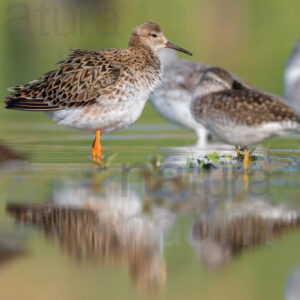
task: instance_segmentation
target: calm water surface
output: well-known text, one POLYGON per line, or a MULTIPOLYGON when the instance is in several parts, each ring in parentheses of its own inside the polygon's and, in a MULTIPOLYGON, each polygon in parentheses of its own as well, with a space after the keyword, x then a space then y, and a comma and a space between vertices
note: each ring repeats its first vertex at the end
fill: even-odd
POLYGON ((93 168, 89 155, 92 136, 61 128, 51 123, 37 123, 33 121, 15 128, 12 124, 5 129, 2 142, 27 156, 27 163, 7 169, 1 169, 0 180, 0 299, 256 299, 289 299, 300 284, 300 164, 299 137, 272 140, 257 148, 258 160, 252 161, 247 180, 242 174, 241 163, 222 154, 235 154, 230 147, 216 144, 203 149, 193 147, 194 138, 192 134, 169 125, 136 125, 120 133, 103 137, 104 152, 107 158, 107 168, 93 168), (216 151, 222 156, 215 162, 205 160, 204 156, 216 151), (197 158, 203 166, 199 170, 197 158))

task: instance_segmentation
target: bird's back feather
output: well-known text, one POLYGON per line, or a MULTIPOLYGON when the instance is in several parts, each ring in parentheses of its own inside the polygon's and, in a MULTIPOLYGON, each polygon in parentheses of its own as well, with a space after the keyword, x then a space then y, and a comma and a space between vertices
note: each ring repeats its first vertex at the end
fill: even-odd
POLYGON ((74 108, 94 104, 100 97, 102 92, 106 89, 112 86, 117 82, 120 75, 120 68, 117 62, 113 59, 114 54, 121 50, 113 49, 94 51, 75 49, 66 60, 59 62, 59 66, 56 70, 48 72, 43 76, 25 85, 14 86, 8 90, 14 92, 5 99, 6 108, 10 109, 46 111, 63 109, 67 107, 74 108))

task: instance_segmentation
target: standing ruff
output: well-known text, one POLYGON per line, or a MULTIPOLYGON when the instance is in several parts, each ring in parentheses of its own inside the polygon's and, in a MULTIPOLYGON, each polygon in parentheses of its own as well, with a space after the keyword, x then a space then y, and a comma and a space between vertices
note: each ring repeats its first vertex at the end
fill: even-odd
POLYGON ((79 130, 97 133, 92 148, 92 158, 100 163, 101 149, 100 134, 119 130, 132 124, 138 119, 150 94, 156 87, 160 81, 162 72, 160 61, 155 52, 163 48, 171 48, 191 55, 191 53, 173 44, 166 39, 159 25, 150 21, 133 29, 131 33, 127 49, 106 49, 93 51, 74 49, 67 59, 60 62, 57 69, 49 72, 40 78, 25 85, 18 86, 8 89, 13 93, 5 99, 6 108, 27 111, 45 111, 56 123, 79 130))
POLYGON ((195 91, 191 104, 191 111, 195 120, 199 122, 212 132, 217 138, 226 143, 242 147, 246 150, 244 158, 244 168, 247 169, 249 158, 247 148, 250 145, 255 144, 273 136, 283 136, 295 133, 300 132, 300 119, 286 103, 280 98, 255 89, 250 89, 242 85, 238 84, 230 74, 224 70, 219 68, 210 68, 205 71, 198 88, 195 91))

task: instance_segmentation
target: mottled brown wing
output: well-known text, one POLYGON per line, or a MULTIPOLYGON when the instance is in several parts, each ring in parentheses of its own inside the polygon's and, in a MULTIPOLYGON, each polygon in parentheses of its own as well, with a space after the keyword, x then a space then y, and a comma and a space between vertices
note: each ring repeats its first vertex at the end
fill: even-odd
POLYGON ((197 108, 202 110, 200 114, 204 115, 211 114, 212 117, 220 118, 224 117, 233 120, 237 123, 247 125, 257 125, 269 122, 292 121, 300 122, 299 118, 285 102, 279 98, 275 98, 270 95, 251 90, 246 89, 244 90, 231 90, 209 94, 201 99, 201 105, 196 105, 197 108))
POLYGON ((58 110, 67 107, 71 107, 76 108, 95 103, 106 89, 117 82, 120 74, 120 66, 112 59, 118 50, 116 49, 110 49, 106 50, 93 51, 81 50, 74 50, 67 59, 59 63, 60 65, 58 69, 47 73, 42 77, 24 86, 19 86, 9 89, 15 92, 7 97, 5 101, 7 108, 25 110, 58 110))

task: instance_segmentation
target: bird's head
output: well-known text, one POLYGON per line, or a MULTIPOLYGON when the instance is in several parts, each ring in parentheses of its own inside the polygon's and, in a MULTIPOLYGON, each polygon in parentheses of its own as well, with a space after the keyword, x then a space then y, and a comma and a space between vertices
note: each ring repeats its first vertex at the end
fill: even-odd
POLYGON ((151 21, 149 21, 136 27, 132 31, 130 37, 129 43, 129 47, 143 47, 150 48, 154 53, 164 48, 170 48, 184 53, 189 55, 193 55, 190 52, 168 41, 164 34, 159 25, 151 21))
POLYGON ((227 90, 232 89, 234 82, 233 78, 232 77, 228 72, 223 69, 217 67, 213 67, 205 70, 200 80, 199 86, 203 89, 204 89, 206 93, 212 93, 227 90))

